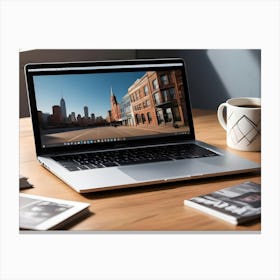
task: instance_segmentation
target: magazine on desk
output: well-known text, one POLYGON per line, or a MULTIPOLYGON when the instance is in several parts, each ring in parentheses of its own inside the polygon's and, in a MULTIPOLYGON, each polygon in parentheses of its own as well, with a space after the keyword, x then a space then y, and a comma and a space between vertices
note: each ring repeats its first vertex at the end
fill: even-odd
POLYGON ((202 211, 222 219, 229 222, 233 224, 241 224, 253 220, 260 218, 261 214, 261 185, 253 182, 244 182, 244 183, 226 188, 204 195, 199 196, 186 200, 184 200, 184 204, 202 211))
POLYGON ((60 229, 64 229, 68 225, 73 222, 85 216, 89 213, 88 209, 90 204, 86 203, 79 202, 59 199, 50 198, 41 196, 24 194, 20 192, 19 199, 19 206, 20 210, 19 225, 20 229, 33 230, 41 230, 60 229))

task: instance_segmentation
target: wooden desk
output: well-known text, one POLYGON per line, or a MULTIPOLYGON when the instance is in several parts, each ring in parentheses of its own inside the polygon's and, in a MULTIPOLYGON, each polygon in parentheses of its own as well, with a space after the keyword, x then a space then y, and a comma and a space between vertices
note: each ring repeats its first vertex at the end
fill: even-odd
MULTIPOLYGON (((63 199, 73 200, 90 203, 90 207, 91 215, 70 228, 71 230, 118 231, 124 231, 128 230, 139 231, 236 231, 258 231, 262 228, 259 222, 244 226, 235 226, 203 213, 183 205, 183 200, 210 192, 246 181, 253 181, 260 184, 261 177, 259 173, 254 173, 237 175, 206 179, 194 180, 167 184, 107 191, 102 193, 82 194, 77 193, 40 165, 36 159, 35 152, 35 146, 30 118, 20 119, 20 173, 29 178, 29 180, 34 186, 34 188, 22 191, 25 193, 40 195, 63 199)), ((194 110, 194 122, 196 130, 196 138, 223 149, 228 149, 225 142, 225 132, 217 122, 216 113, 211 111, 194 110)), ((233 152, 251 160, 259 163, 261 158, 260 153, 254 152, 240 152, 232 150, 233 152)))

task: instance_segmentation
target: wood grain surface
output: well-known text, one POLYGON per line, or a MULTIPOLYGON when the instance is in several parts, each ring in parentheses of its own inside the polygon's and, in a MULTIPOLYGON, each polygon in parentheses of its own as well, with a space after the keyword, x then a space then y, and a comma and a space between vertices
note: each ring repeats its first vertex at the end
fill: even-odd
MULTIPOLYGON (((90 215, 84 219, 71 226, 68 230, 89 231, 170 231, 174 232, 179 231, 260 231, 262 226, 259 221, 240 226, 236 226, 209 215, 183 205, 183 200, 247 181, 261 182, 260 172, 205 179, 201 179, 165 184, 106 191, 98 193, 82 194, 77 193, 40 165, 36 158, 34 141, 31 122, 31 118, 21 118, 20 123, 20 173, 28 178, 35 187, 21 192, 63 199, 72 200, 90 203, 90 215)), ((261 154, 257 152, 239 152, 226 147, 225 132, 218 123, 215 111, 194 110, 194 124, 197 139, 227 150, 258 163, 261 161, 261 154)))

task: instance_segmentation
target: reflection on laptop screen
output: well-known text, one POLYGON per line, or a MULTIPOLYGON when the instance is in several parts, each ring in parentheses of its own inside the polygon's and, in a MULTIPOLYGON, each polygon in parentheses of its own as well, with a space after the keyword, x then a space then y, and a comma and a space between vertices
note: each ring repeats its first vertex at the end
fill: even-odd
POLYGON ((49 74, 40 72, 33 75, 33 79, 41 134, 42 148, 69 145, 80 145, 107 142, 123 141, 147 138, 188 134, 190 130, 188 124, 183 81, 183 77, 180 69, 164 69, 141 71, 137 69, 115 72, 106 72, 100 73, 94 72, 74 73, 63 71, 49 74))

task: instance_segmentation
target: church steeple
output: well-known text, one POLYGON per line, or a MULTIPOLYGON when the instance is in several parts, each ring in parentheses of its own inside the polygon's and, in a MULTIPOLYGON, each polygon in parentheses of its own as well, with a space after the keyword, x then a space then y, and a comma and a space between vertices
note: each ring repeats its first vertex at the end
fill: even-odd
POLYGON ((113 121, 119 121, 121 118, 120 107, 117 101, 117 99, 113 92, 112 87, 111 85, 110 97, 111 105, 111 111, 110 109, 111 115, 110 119, 111 123, 113 121))
POLYGON ((112 87, 111 85, 111 91, 110 96, 111 94, 111 102, 116 105, 117 104, 118 104, 116 97, 113 92, 112 87))

